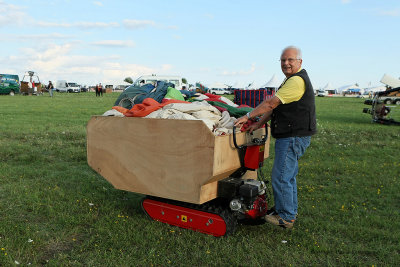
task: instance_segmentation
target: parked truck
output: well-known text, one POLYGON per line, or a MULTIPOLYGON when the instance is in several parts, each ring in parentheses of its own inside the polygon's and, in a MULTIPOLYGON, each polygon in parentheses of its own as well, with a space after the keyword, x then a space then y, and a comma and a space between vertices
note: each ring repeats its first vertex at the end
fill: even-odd
POLYGON ((0 74, 0 94, 8 94, 13 96, 15 93, 19 93, 20 91, 19 77, 18 75, 8 74, 0 74))
POLYGON ((188 88, 188 84, 187 84, 185 79, 179 76, 162 75, 158 75, 152 74, 154 75, 145 75, 138 78, 133 84, 134 85, 138 86, 146 84, 154 84, 158 81, 162 81, 169 82, 174 84, 176 89, 180 90, 188 88))
POLYGON ((73 82, 68 82, 65 80, 59 80, 56 82, 55 89, 58 92, 77 93, 81 92, 81 88, 80 87, 77 83, 73 82))

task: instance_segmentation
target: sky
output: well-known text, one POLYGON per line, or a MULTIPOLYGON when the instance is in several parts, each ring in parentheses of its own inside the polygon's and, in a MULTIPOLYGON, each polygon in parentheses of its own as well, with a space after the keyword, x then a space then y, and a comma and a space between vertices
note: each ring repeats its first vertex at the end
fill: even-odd
POLYGON ((279 60, 282 49, 290 45, 300 47, 303 55, 303 68, 307 70, 314 87, 319 89, 329 83, 334 88, 357 83, 362 87, 383 85, 379 81, 385 73, 396 78, 400 78, 400 0, 288 0, 284 1, 262 0, 176 0, 142 1, 99 0, 95 1, 75 0, 0 0, 0 73, 18 74, 21 80, 27 70, 35 71, 42 82, 47 84, 49 80, 66 80, 84 85, 93 85, 98 83, 118 85, 128 76, 134 80, 143 75, 177 75, 186 78, 189 83, 201 82, 208 85, 218 82, 236 86, 245 86, 252 83, 256 86, 264 85, 275 74, 279 81, 284 79, 279 60))

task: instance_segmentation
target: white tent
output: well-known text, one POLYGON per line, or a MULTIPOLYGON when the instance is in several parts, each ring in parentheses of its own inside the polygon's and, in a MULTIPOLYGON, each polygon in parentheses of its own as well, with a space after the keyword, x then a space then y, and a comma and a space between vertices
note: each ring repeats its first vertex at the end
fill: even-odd
POLYGON ((331 84, 332 83, 328 83, 321 89, 324 90, 334 90, 331 84))
POLYGON ((270 80, 265 84, 260 88, 273 88, 275 89, 279 87, 281 83, 277 78, 275 74, 274 74, 270 80))
POLYGON ((210 86, 207 87, 212 88, 220 88, 225 89, 229 88, 229 86, 225 84, 218 82, 216 83, 215 83, 210 86))
POLYGON ((364 88, 364 92, 366 93, 373 92, 371 93, 377 92, 384 91, 386 90, 386 86, 374 86, 376 87, 372 87, 364 88))
POLYGON ((254 82, 253 82, 249 84, 243 89, 250 90, 255 90, 260 88, 256 86, 254 82))
POLYGON ((242 89, 246 88, 249 84, 248 82, 240 82, 236 81, 232 86, 232 88, 238 89, 242 89))
POLYGON ((319 91, 323 91, 328 93, 329 94, 336 94, 337 92, 337 90, 332 87, 331 83, 327 83, 324 87, 319 90, 319 91))

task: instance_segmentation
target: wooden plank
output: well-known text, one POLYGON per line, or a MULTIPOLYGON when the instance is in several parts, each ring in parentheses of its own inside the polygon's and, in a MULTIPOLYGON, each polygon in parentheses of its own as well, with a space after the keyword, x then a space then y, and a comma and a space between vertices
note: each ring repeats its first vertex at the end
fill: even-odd
POLYGON ((201 121, 187 121, 154 119, 103 117, 93 117, 88 125, 88 164, 103 176, 118 189, 157 196, 177 199, 192 202, 198 202, 201 180, 212 175, 213 135, 201 121))
MULTIPOLYGON (((239 155, 234 147, 232 136, 215 136, 202 121, 154 119, 119 117, 111 117, 95 116, 88 122, 87 131, 87 150, 88 164, 112 184, 115 188, 128 191, 193 203, 200 204, 215 198, 217 193, 217 181, 225 178, 240 167, 239 155)), ((238 133, 238 145, 245 143, 245 133, 238 133)))

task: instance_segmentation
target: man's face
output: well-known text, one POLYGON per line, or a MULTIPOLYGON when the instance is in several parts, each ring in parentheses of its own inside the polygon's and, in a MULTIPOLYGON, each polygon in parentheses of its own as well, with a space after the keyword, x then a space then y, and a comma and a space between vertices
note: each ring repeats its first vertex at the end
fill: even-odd
POLYGON ((286 49, 282 54, 280 59, 281 63, 281 68, 286 77, 296 73, 301 67, 302 61, 302 59, 297 59, 297 51, 294 49, 286 49))

